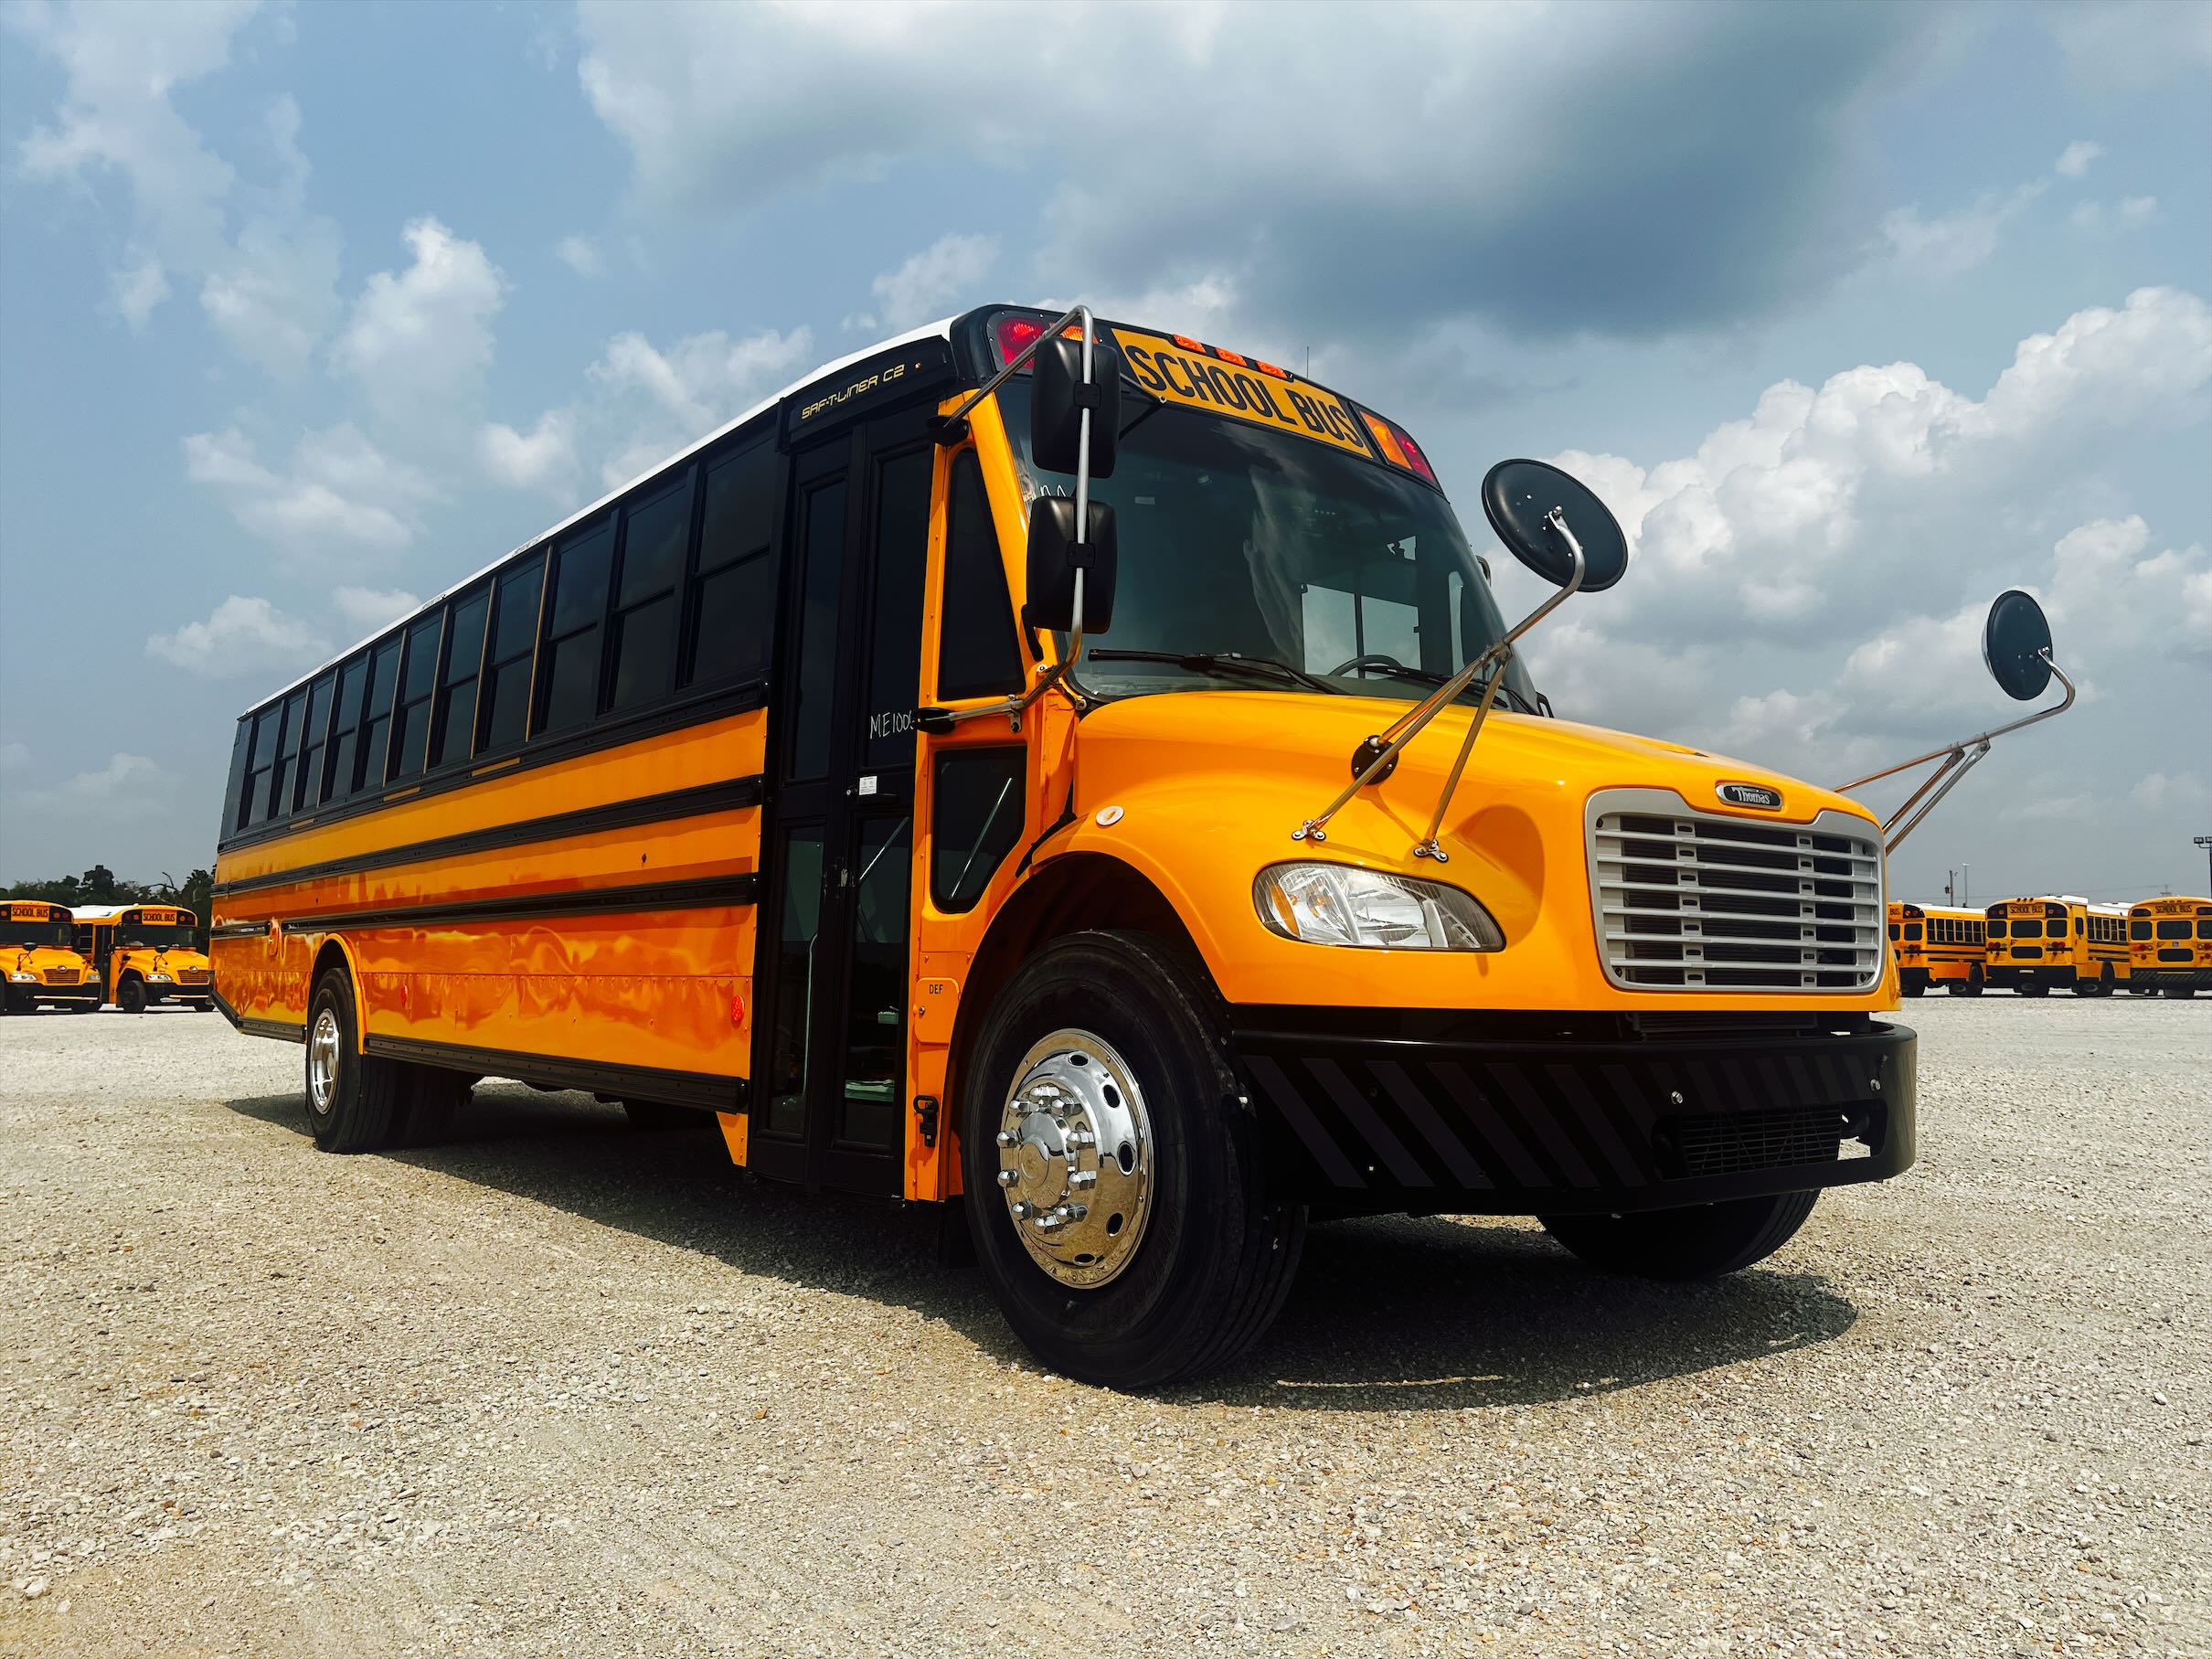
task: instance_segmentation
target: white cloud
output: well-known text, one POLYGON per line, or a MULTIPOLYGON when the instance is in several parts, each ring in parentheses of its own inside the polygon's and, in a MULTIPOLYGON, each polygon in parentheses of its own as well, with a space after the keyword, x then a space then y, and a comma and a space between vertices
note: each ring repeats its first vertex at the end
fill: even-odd
POLYGON ((601 476, 610 487, 622 484, 671 452, 716 428, 782 385, 807 364, 814 346, 811 330, 802 326, 786 332, 770 329, 735 339, 720 330, 684 337, 664 351, 634 330, 614 336, 586 373, 601 389, 593 400, 595 421, 614 432, 601 476))
POLYGON ((877 313, 861 324, 896 333, 912 327, 984 298, 976 290, 998 261, 1000 243, 995 236, 947 233, 892 271, 877 275, 870 285, 877 302, 877 313))
POLYGON ((409 221, 403 233, 413 260, 405 271, 376 272, 368 279, 333 351, 335 366, 359 381, 374 408, 393 423, 416 431, 444 423, 452 409, 473 403, 493 356, 492 319, 504 302, 507 281, 477 243, 459 237, 433 217, 409 221))
POLYGON ((415 594, 402 590, 380 590, 356 586, 339 586, 332 595, 334 606, 338 614, 356 633, 372 633, 387 624, 420 609, 421 601, 415 594))
POLYGON ((2054 164, 2054 172, 2062 176, 2077 178, 2085 175, 2092 163, 2104 153, 2102 146, 2093 141, 2079 140, 2068 144, 2054 164))
POLYGON ((579 234, 571 234, 562 238, 555 247, 555 255, 579 275, 590 279, 595 279, 603 274, 605 267, 604 258, 597 245, 590 239, 579 234))
POLYGON ((576 473, 576 419, 569 410, 548 410, 527 434, 502 423, 487 423, 479 433, 479 452, 485 470, 495 482, 516 488, 559 490, 567 485, 576 473))
POLYGON ((420 473, 390 460, 349 423, 301 437, 287 472, 279 473, 261 463, 253 441, 234 427, 218 433, 194 433, 184 440, 187 478, 219 491, 242 525, 294 557, 316 559, 360 550, 395 550, 413 540, 412 510, 433 494, 420 473))
POLYGON ((2070 221, 2078 229, 2093 233, 2119 232, 2137 229, 2157 218, 2159 204, 2155 197, 2146 195, 2125 197, 2111 205, 2093 199, 2078 203, 2070 216, 2070 221))
POLYGON ((120 267, 111 274, 111 295, 116 310, 134 334, 145 330, 154 311, 169 296, 171 289, 160 260, 149 257, 133 265, 120 267))
POLYGON ((144 645, 149 656, 205 678, 226 678, 258 670, 292 666, 324 654, 328 644, 311 624, 285 615, 264 598, 231 595, 218 604, 206 621, 185 623, 173 633, 151 635, 144 645))
POLYGON ((169 811, 180 780, 147 757, 118 751, 101 770, 80 772, 55 786, 23 792, 23 803, 33 810, 67 812, 75 809, 98 809, 102 822, 158 817, 169 811))
POLYGON ((2130 802, 2141 812, 2156 814, 2170 813, 2177 815, 2200 809, 2212 801, 2212 789, 2200 775, 2191 772, 2170 773, 2155 771, 2145 775, 2130 792, 2130 802))
POLYGON ((2005 227, 2040 197, 2047 188, 2046 181, 2037 179, 2006 193, 1985 195, 1970 207, 1931 218, 1923 218, 1917 207, 1900 207, 1885 216, 1880 228, 1899 263, 1940 279, 1955 277, 1984 261, 1994 252, 2005 227))

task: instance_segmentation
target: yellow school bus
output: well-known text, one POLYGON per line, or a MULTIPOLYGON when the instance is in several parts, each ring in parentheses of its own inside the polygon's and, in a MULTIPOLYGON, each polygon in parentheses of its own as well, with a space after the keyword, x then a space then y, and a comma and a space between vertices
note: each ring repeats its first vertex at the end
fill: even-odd
POLYGON ((2079 897, 2060 895, 2017 899, 1994 903, 1986 909, 1984 975, 1989 984, 2031 996, 2046 995, 2055 987, 2083 995, 2109 995, 2127 983, 2131 972, 2124 908, 2093 904, 2079 897))
MULTIPOLYGON (((242 1031, 303 1044, 306 1122, 324 1149, 359 1152, 425 1133, 487 1075, 599 1092, 645 1123, 717 1123, 730 1157, 767 1179, 954 1207, 998 1303, 1034 1353, 1076 1377, 1135 1388, 1200 1375, 1250 1345, 1282 1303, 1310 1213, 1528 1213, 1601 1268, 1682 1280, 1745 1267, 1790 1238, 1824 1186, 1895 1175, 1915 1157, 1915 1055, 1884 944, 1883 826, 1852 799, 1753 764, 1559 718, 1510 644, 1568 596, 1611 587, 1628 558, 1619 526, 1586 488, 1541 463, 1501 463, 1479 492, 1488 525, 1555 591, 1510 628, 1425 452, 1399 424, 1278 365, 1155 329, 992 306, 829 365, 241 715, 220 829, 211 934, 219 1007, 242 1031)), ((2018 673, 2047 682, 2047 633, 2018 673)))
POLYGON ((189 909, 162 904, 79 906, 75 910, 78 948, 100 974, 103 999, 132 1014, 143 1013, 147 1007, 167 1002, 203 1012, 212 1006, 212 973, 209 958, 194 944, 198 918, 189 909))
POLYGON ((2137 902, 2127 910, 2132 974, 2136 987, 2178 998, 2192 998, 2198 990, 2212 989, 2212 898, 2163 897, 2137 902))
POLYGON ((1984 984, 1985 918, 1983 911, 1947 907, 1921 906, 1894 899, 1888 906, 1888 929, 1903 995, 1919 997, 1932 984, 1941 984, 1951 995, 1979 995, 1984 984))
POLYGON ((0 900, 0 968, 5 968, 5 979, 0 981, 0 1013, 28 1014, 44 1005, 84 1013, 97 1009, 101 1002, 99 983, 75 948, 70 909, 61 905, 34 900, 0 900))

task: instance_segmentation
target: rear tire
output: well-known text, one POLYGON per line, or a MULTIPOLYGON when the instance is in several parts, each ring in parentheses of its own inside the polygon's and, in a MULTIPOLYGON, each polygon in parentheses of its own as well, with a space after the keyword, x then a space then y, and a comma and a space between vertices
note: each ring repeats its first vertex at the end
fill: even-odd
POLYGON ((309 1129, 320 1149, 338 1154, 373 1151, 388 1144, 400 1123, 405 1075, 399 1062, 361 1053, 350 978, 343 968, 333 968, 318 982, 309 1006, 306 1064, 306 1113, 309 1129))
POLYGON ((2023 980, 2016 987, 2017 994, 2029 997, 2043 997, 2048 994, 2050 988, 2047 984, 2039 980, 2023 980))
POLYGON ((1682 1208, 1615 1215, 1543 1216, 1538 1219, 1554 1239, 1590 1265, 1607 1271, 1672 1281, 1708 1279, 1742 1270, 1773 1254, 1798 1231, 1815 1206, 1818 1191, 1805 1191, 1682 1208))
POLYGON ((1057 939, 1023 965, 992 1002, 968 1069, 961 1117, 965 1200, 977 1260, 1010 1326, 1043 1364, 1077 1379, 1120 1389, 1154 1388, 1218 1370, 1250 1346, 1277 1314, 1293 1277, 1307 1225, 1304 1207, 1272 1198, 1264 1189, 1256 1122, 1242 1096, 1205 974, 1156 938, 1133 932, 1089 931, 1057 939))
POLYGON ((138 1015, 144 1012, 148 1005, 147 994, 144 983, 134 977, 124 981, 119 990, 117 1003, 120 1009, 126 1014, 138 1015))
POLYGON ((1908 971, 1900 975, 1900 988, 1904 996, 1913 998, 1920 997, 1924 994, 1927 984, 1925 974, 1918 971, 1908 971))
POLYGON ((475 1079, 469 1075, 425 1065, 408 1065, 401 1068, 400 1099, 388 1144, 397 1145, 418 1145, 441 1139, 450 1132, 456 1114, 471 1098, 475 1079))

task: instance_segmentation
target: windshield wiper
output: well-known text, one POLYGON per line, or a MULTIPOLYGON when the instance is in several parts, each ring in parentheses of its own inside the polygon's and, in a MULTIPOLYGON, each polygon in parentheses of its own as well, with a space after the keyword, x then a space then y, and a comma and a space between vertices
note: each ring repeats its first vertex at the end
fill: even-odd
POLYGON ((1341 688, 1316 675, 1274 659, 1235 653, 1189 653, 1100 648, 1086 652, 1086 658, 1094 661, 1141 661, 1164 663, 1200 672, 1218 674, 1240 668, 1332 695, 1345 695, 1341 688))
MULTIPOLYGON (((1454 676, 1395 663, 1386 664, 1370 658, 1366 665, 1388 675, 1432 686, 1441 686, 1454 676)), ((1500 684, 1497 694, 1518 712, 1536 715, 1542 712, 1526 698, 1508 685, 1500 684)), ((1487 681, 1476 681, 1470 684, 1462 697, 1470 693, 1480 695, 1487 686, 1487 681)))

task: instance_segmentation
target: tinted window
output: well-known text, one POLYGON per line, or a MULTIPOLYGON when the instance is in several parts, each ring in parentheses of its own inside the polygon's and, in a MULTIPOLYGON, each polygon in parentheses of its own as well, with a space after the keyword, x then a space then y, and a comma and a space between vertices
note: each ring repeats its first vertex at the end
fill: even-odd
POLYGON ((2196 925, 2196 935, 2198 939, 2212 940, 2212 920, 2198 920, 2196 925))
POLYGON ((463 597, 452 604, 436 716, 436 729, 429 764, 433 766, 467 758, 471 751, 475 713, 477 682, 482 657, 490 592, 486 587, 463 597))
POLYGON ((2130 934, 2132 939, 2144 940, 2152 937, 2152 924, 2146 920, 2135 920, 2130 923, 2130 934))
POLYGON ((764 442, 717 463, 707 470, 701 535, 692 583, 689 632, 686 643, 683 684, 708 683, 726 678, 758 678, 767 673, 775 591, 775 562, 771 543, 778 460, 771 443, 764 442))
POLYGON ((396 689, 399 641, 396 636, 375 647, 369 660, 369 673, 351 790, 379 789, 384 782, 384 766, 393 699, 396 689))
POLYGON ((292 805, 295 810, 313 808, 320 803, 322 787, 322 765, 334 697, 335 675, 326 670, 311 686, 300 762, 296 770, 292 805))
POLYGON ((1922 938, 1922 924, 1915 922, 1906 924, 1904 931, 1905 939, 1909 941, 1920 941, 1922 938))
POLYGON ((837 599, 842 563, 846 486, 842 478, 810 492, 806 497, 803 584, 793 685, 795 705, 788 775, 799 779, 823 776, 828 764, 835 668, 837 599))
POLYGON ((278 757, 273 771, 269 815, 281 818, 289 812, 292 782, 301 747, 306 696, 303 690, 291 695, 283 703, 278 757))
POLYGON ((573 538, 558 551, 543 670, 539 677, 538 715, 533 728, 536 733, 558 732, 587 724, 597 712, 601 633, 613 542, 612 523, 605 523, 573 538))
POLYGON ((267 820, 269 799, 268 778, 275 759, 281 710, 273 707, 256 715, 245 781, 242 814, 239 821, 240 828, 267 820))
POLYGON ((945 699, 1013 693, 1022 690, 1022 668, 1004 567, 977 457, 972 449, 958 455, 951 476, 937 695, 945 699))
POLYGON ((481 753, 521 739, 525 732, 544 561, 542 555, 533 555, 526 563, 501 575, 496 585, 495 610, 480 699, 481 714, 478 749, 481 753))
POLYGON ((680 481, 626 511, 611 644, 612 658, 609 709, 624 709, 668 694, 675 683, 678 595, 689 541, 694 475, 687 472, 680 481))
POLYGON ((367 672, 367 658, 360 655, 346 664, 340 669, 336 707, 326 763, 322 799, 335 800, 345 798, 353 789, 358 738, 357 732, 367 672))
POLYGON ((912 767, 915 745, 911 714, 919 699, 920 617, 925 571, 933 449, 899 454, 879 466, 873 543, 872 647, 868 654, 869 693, 862 766, 903 771, 912 767))
POLYGON ((253 726, 251 716, 239 720, 228 776, 221 827, 225 835, 240 826, 241 800, 253 726))
POLYGON ((424 769, 428 751, 432 695, 435 688, 442 611, 436 611, 410 627, 407 633, 403 679, 392 738, 392 759, 388 775, 395 780, 414 776, 424 769))
POLYGON ((952 914, 973 909, 994 873, 1019 839, 1024 821, 1025 749, 1016 746, 941 751, 936 760, 931 805, 931 897, 937 909, 952 914))
POLYGON ((2162 920, 2156 922, 2156 937, 2163 939, 2185 939, 2191 935, 2191 924, 2185 920, 2162 920))

